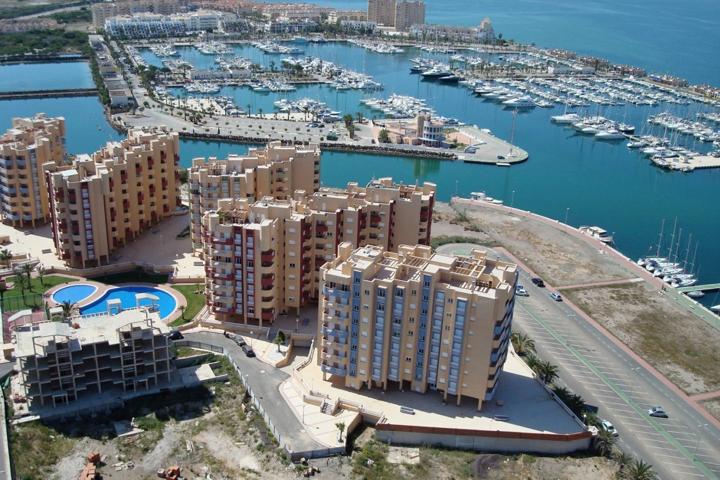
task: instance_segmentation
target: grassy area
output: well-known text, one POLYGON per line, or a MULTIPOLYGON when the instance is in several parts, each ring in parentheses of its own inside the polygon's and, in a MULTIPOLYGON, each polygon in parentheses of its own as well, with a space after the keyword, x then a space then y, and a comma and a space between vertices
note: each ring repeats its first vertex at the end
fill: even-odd
POLYGON ((203 285, 199 284, 189 284, 187 285, 175 285, 171 287, 181 293, 186 299, 187 306, 182 316, 171 323, 172 326, 178 326, 190 322, 199 312, 205 304, 205 296, 203 290, 203 285))
POLYGON ((51 18, 55 19, 58 23, 62 24, 77 23, 88 23, 92 21, 92 16, 91 11, 86 7, 84 7, 79 10, 61 12, 50 15, 51 18))
POLYGON ((48 478, 46 474, 51 467, 71 452, 75 443, 74 439, 64 435, 39 421, 34 421, 17 426, 9 430, 11 457, 14 465, 15 473, 14 477, 21 480, 40 479, 48 478))
POLYGON ((479 239, 473 237, 465 236, 454 236, 439 235, 441 236, 431 237, 431 246, 434 250, 443 245, 454 243, 470 243, 475 244, 482 245, 479 239))
POLYGON ((168 275, 164 274, 156 274, 148 273, 141 269, 137 269, 137 270, 121 273, 106 275, 92 278, 92 280, 102 283, 116 285, 122 283, 147 283, 158 284, 167 283, 168 279, 168 275))
POLYGON ((89 3, 84 1, 78 1, 76 2, 68 2, 64 4, 59 4, 62 2, 30 5, 20 5, 9 7, 0 8, 0 19, 7 19, 42 13, 66 7, 89 3))
POLYGON ((59 275, 48 275, 43 277, 42 282, 37 278, 31 278, 31 288, 25 290, 24 295, 19 282, 16 276, 8 277, 6 281, 13 283, 13 287, 5 292, 3 296, 2 305, 3 311, 13 312, 25 309, 39 308, 44 306, 43 294, 52 288, 58 285, 74 281, 76 279, 59 275))
POLYGON ((67 31, 59 29, 52 30, 36 30, 19 33, 4 33, 0 34, 0 55, 19 55, 31 53, 39 54, 80 53, 86 54, 88 51, 88 37, 87 33, 74 31, 67 31))

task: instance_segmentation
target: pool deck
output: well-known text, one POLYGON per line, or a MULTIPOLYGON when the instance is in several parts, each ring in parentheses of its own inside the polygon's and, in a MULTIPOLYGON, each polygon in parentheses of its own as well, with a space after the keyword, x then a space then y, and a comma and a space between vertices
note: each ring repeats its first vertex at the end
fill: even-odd
POLYGON ((76 303, 78 309, 86 307, 104 296, 110 290, 117 288, 133 286, 139 286, 159 289, 173 297, 176 303, 176 307, 170 315, 162 320, 169 325, 183 314, 180 307, 186 307, 187 303, 184 296, 172 288, 171 284, 155 284, 138 282, 115 284, 111 285, 84 279, 79 279, 76 281, 59 285, 48 290, 44 295, 50 307, 62 305, 53 299, 53 295, 58 291, 73 285, 90 285, 96 287, 95 292, 89 296, 76 303))

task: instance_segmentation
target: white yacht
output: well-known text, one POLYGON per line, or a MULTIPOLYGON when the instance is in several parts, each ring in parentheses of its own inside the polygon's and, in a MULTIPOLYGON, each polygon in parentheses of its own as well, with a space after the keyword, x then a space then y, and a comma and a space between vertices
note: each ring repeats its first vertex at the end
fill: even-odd
POLYGON ((599 131, 595 134, 595 138, 599 140, 617 140, 624 139, 625 135, 619 131, 613 128, 605 129, 599 131))
POLYGON ((503 101, 502 104, 507 107, 518 108, 533 108, 537 106, 530 97, 526 96, 520 96, 503 101))
POLYGON ((558 124, 572 124, 579 121, 581 117, 575 113, 568 113, 561 115, 556 115, 551 117, 551 121, 558 124))
POLYGON ((586 235, 599 240, 607 244, 613 244, 613 236, 609 234, 606 230, 600 227, 596 226, 581 226, 577 228, 580 232, 586 235))

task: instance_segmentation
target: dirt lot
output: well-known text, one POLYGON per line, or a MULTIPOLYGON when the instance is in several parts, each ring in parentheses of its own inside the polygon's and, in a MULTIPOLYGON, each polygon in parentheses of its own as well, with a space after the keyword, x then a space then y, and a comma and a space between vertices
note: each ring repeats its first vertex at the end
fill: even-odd
POLYGON ((633 278, 633 274, 617 263, 607 261, 607 256, 596 248, 581 240, 538 221, 507 214, 502 211, 488 207, 459 205, 458 212, 445 203, 437 203, 435 209, 435 221, 432 227, 433 236, 449 235, 459 235, 475 237, 480 241, 490 246, 500 245, 506 248, 552 285, 563 286, 593 282, 633 278))
POLYGON ((664 295, 642 283, 576 290, 565 290, 563 294, 608 329, 677 385, 691 395, 720 389, 720 351, 716 348, 720 340, 720 333, 664 295))
POLYGON ((712 415, 716 418, 720 420, 720 399, 715 399, 717 400, 713 400, 702 402, 703 407, 712 415))

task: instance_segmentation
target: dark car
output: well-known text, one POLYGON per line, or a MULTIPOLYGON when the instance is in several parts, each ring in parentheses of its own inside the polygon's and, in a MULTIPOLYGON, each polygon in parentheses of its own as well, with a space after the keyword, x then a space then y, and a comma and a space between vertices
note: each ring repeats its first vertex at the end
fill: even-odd
POLYGON ((233 336, 233 340, 238 346, 243 347, 247 344, 246 343, 242 337, 238 335, 233 336))
POLYGON ((251 347, 249 345, 245 344, 241 347, 246 356, 249 357, 255 357, 255 353, 251 347))
POLYGON ((545 287, 544 281, 541 278, 537 277, 533 277, 531 280, 533 284, 534 284, 538 287, 543 288, 545 287))
POLYGON ((183 339, 184 337, 181 332, 177 330, 173 330, 170 334, 169 337, 170 339, 175 340, 183 339))

